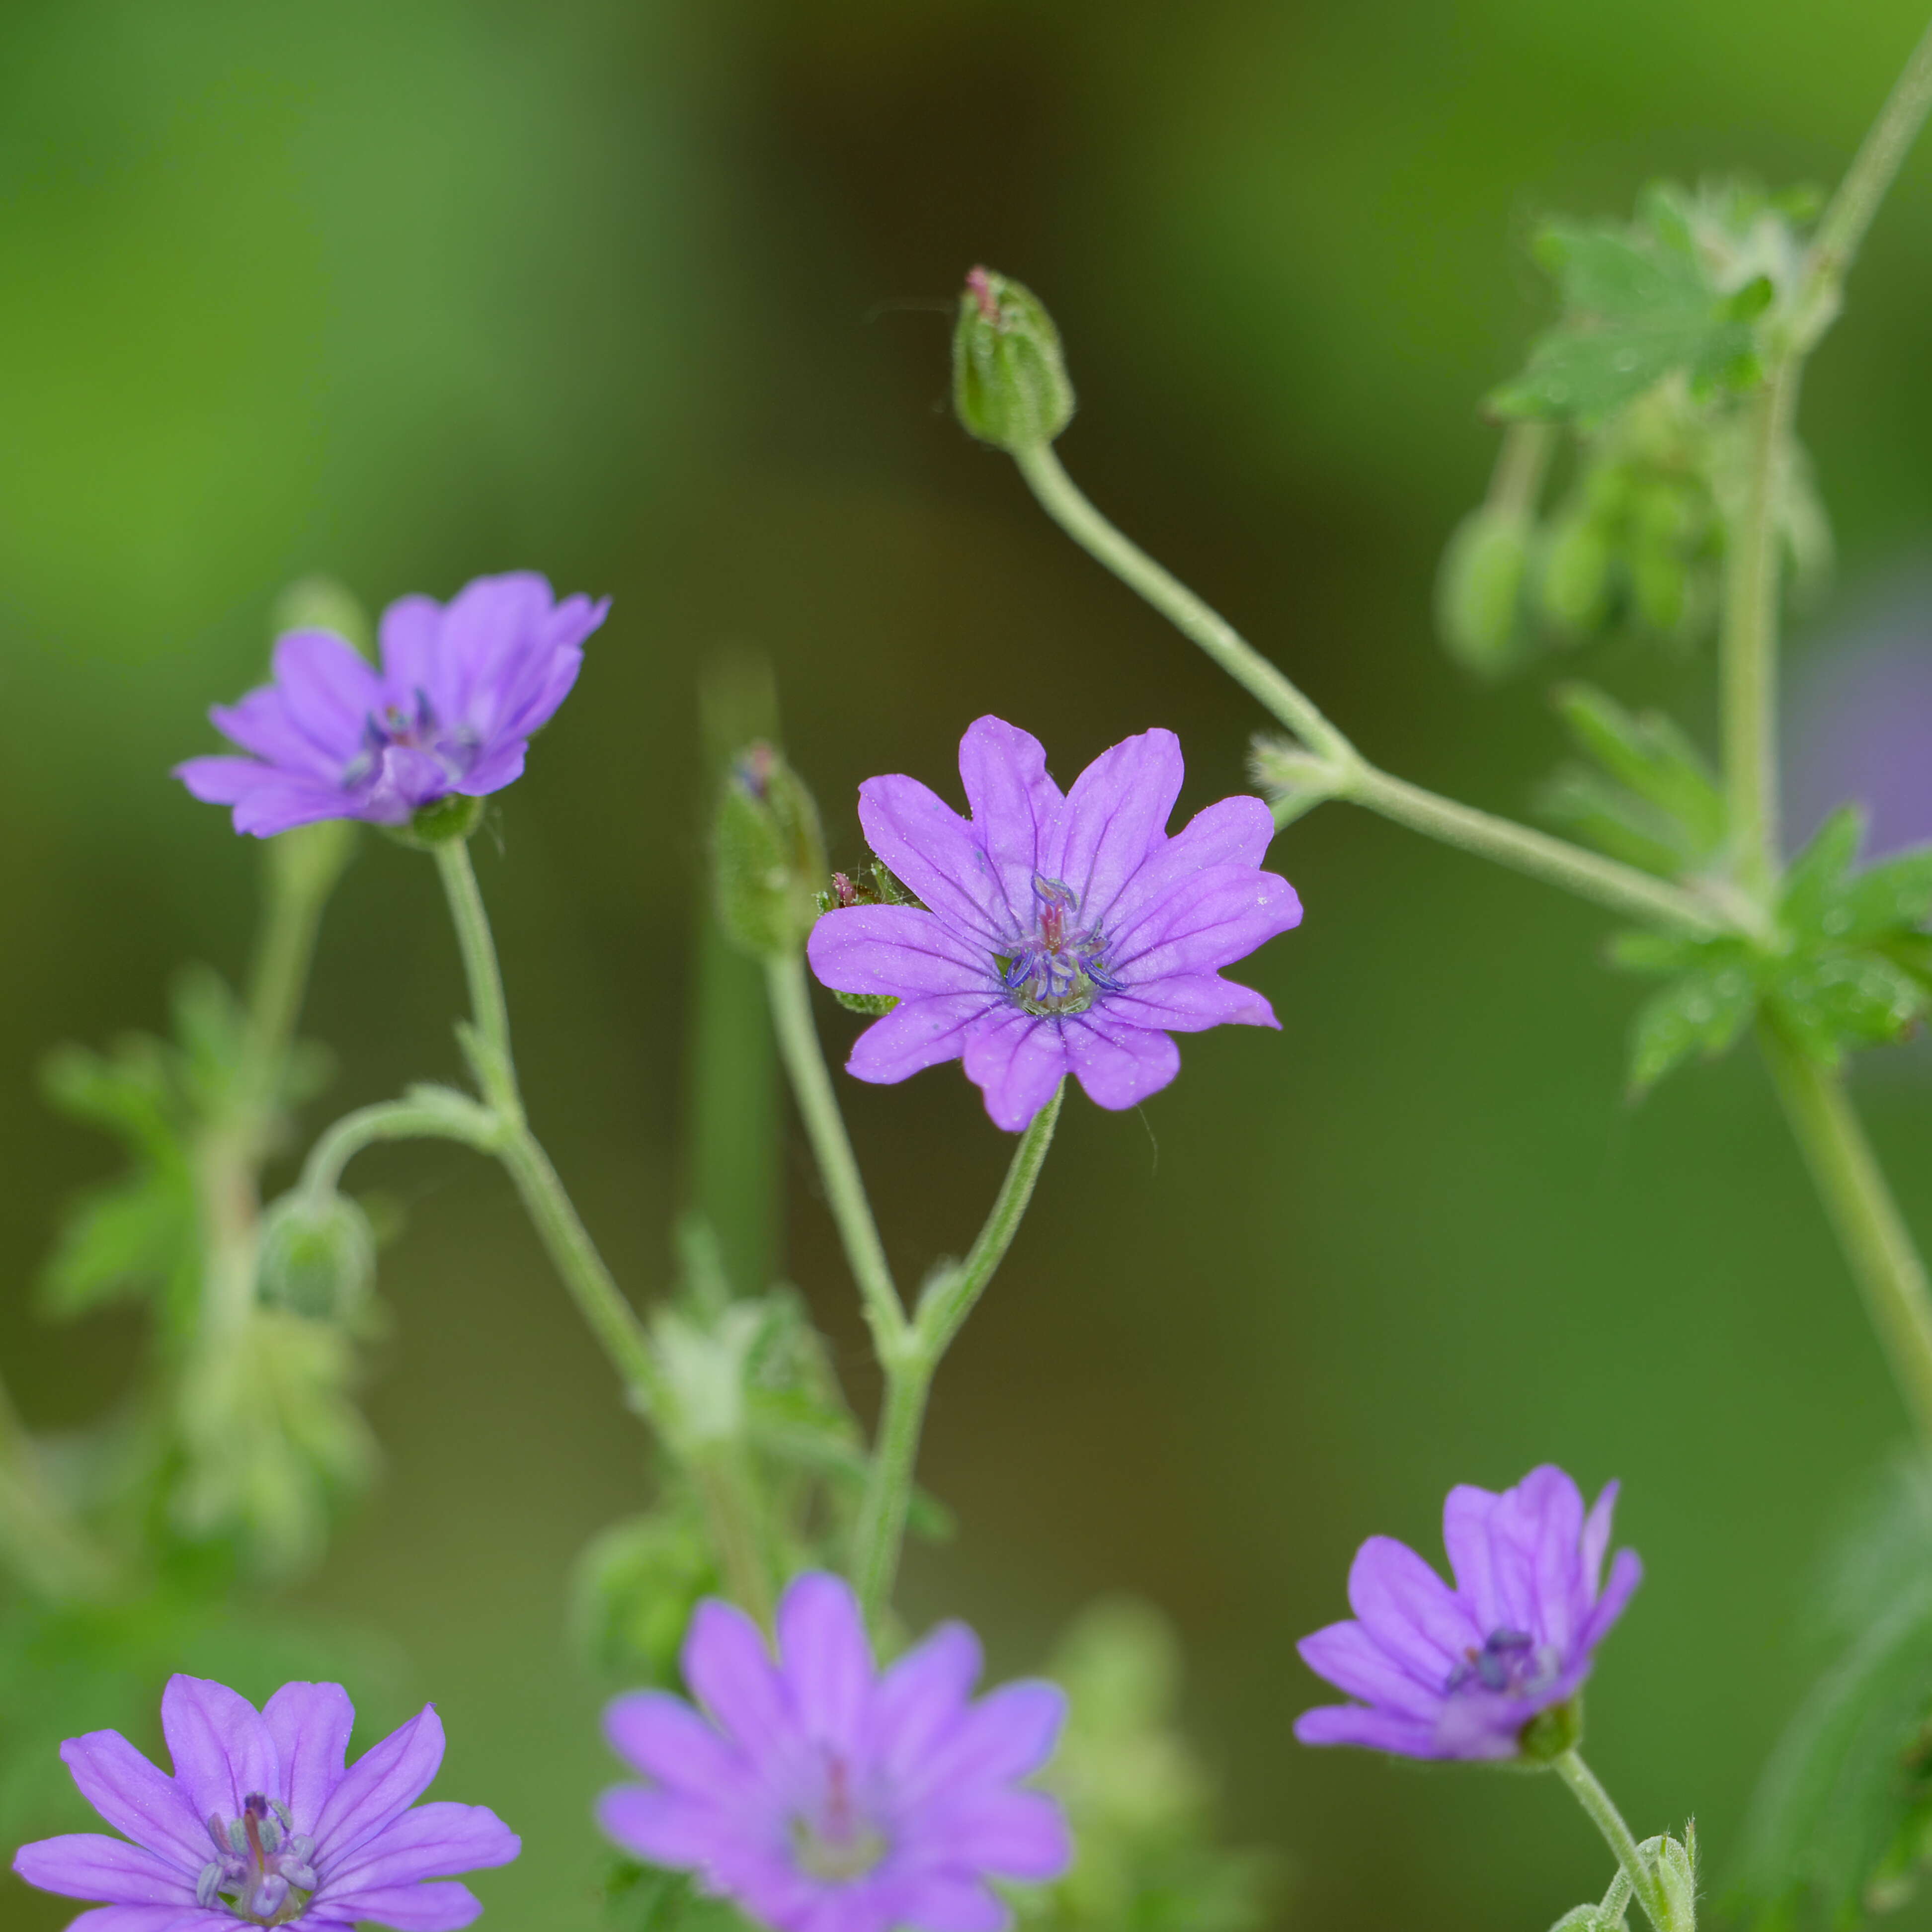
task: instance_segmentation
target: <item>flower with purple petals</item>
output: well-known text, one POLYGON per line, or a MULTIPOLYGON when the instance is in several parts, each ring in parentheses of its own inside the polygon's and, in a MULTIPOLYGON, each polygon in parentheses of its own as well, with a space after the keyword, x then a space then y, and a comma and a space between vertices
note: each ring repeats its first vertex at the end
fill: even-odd
POLYGON ((1353 1744, 1423 1759, 1504 1760, 1522 1754, 1526 1726, 1574 1696, 1591 1670, 1594 1648, 1619 1616, 1641 1578, 1642 1564, 1632 1550, 1619 1551, 1600 1586, 1618 1485, 1607 1485, 1586 1516, 1578 1485, 1560 1468, 1544 1465, 1501 1495, 1466 1485, 1452 1489, 1444 1504, 1444 1538, 1456 1582, 1453 1590, 1409 1547, 1390 1538, 1373 1537, 1362 1546, 1351 1569, 1348 1595, 1356 1618, 1322 1628, 1298 1646, 1310 1668, 1360 1702, 1312 1708, 1296 1720, 1295 1736, 1306 1744, 1353 1744))
POLYGON ((260 1712, 233 1690, 214 1682, 177 1675, 166 1688, 160 1715, 174 1773, 166 1776, 116 1732, 103 1730, 66 1742, 61 1754, 82 1796, 124 1838, 79 1833, 26 1844, 13 1867, 31 1885, 65 1896, 106 1903, 72 1921, 69 1932, 219 1932, 239 1924, 288 1928, 288 1932, 347 1932, 360 1921, 407 1932, 458 1932, 479 1916, 480 1902, 450 1874, 506 1864, 518 1856, 520 1841, 487 1808, 448 1802, 416 1804, 442 1763, 444 1734, 433 1706, 344 1768, 354 1709, 340 1685, 292 1682, 280 1689, 260 1712))
POLYGON ((847 1070, 862 1080, 895 1083, 926 1067, 960 1058, 996 1124, 1011 1132, 1026 1128, 1070 1072, 1102 1107, 1130 1108, 1176 1077, 1180 1053, 1171 1035, 1227 1023, 1278 1026, 1268 1000, 1218 973, 1301 920, 1299 899, 1286 880, 1259 868, 1275 827, 1268 806, 1255 797, 1232 797, 1204 809, 1173 838, 1165 830, 1184 776, 1181 752, 1172 733, 1153 729, 1104 752, 1063 795, 1035 738, 988 716, 972 724, 961 744, 960 772, 971 816, 964 820, 927 787, 907 776, 878 776, 861 787, 859 815, 872 850, 920 904, 839 908, 819 920, 808 943, 813 970, 830 988, 898 1000, 856 1042, 847 1070))
POLYGON ((521 776, 530 736, 552 716, 576 681, 585 639, 602 624, 609 604, 578 594, 558 602, 544 577, 521 572, 472 580, 445 606, 423 595, 404 597, 386 608, 380 622, 381 668, 370 665, 344 638, 322 630, 287 634, 274 651, 274 682, 209 713, 218 729, 249 755, 197 757, 174 768, 194 797, 232 807, 236 831, 266 837, 318 820, 349 818, 391 826, 405 825, 418 810, 453 796, 483 797, 521 776))
POLYGON ((1014 1682, 971 1702, 982 1660, 978 1641, 963 1624, 948 1623, 879 1673, 854 1594, 841 1579, 815 1572, 794 1581, 778 1604, 776 1662, 756 1623, 736 1607, 711 1599, 698 1606, 682 1652, 683 1674, 702 1711, 665 1692, 638 1691, 614 1701, 605 1722, 614 1748, 652 1781, 610 1790, 599 1804, 600 1822, 619 1844, 652 1864, 685 1870, 778 1932, 1000 1932, 1011 1916, 986 1880, 1050 1880, 1065 1871, 1072 1852, 1065 1820, 1054 1800, 1019 1783, 1047 1762, 1065 1714, 1064 1694, 1046 1682, 1014 1682))

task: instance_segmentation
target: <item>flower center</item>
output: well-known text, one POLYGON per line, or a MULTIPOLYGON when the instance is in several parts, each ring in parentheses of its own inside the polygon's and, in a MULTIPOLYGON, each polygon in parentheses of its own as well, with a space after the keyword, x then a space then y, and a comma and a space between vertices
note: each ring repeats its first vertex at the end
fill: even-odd
POLYGON ((795 1814, 790 1823, 793 1852, 799 1868, 809 1877, 831 1882, 848 1882, 865 1876, 878 1865, 890 1848, 886 1837, 863 1814, 854 1798, 848 1766, 837 1754, 827 1754, 825 1786, 818 1802, 795 1814))
POLYGON ((1529 1634, 1504 1627, 1492 1631, 1481 1648, 1466 1648, 1464 1660, 1454 1666, 1444 1687, 1448 1694, 1486 1692, 1515 1696, 1533 1695, 1547 1687, 1558 1675, 1558 1658, 1549 1646, 1539 1647, 1529 1634))
POLYGON ((362 750, 344 774, 344 784, 353 787, 380 777, 385 753, 393 748, 420 751, 436 760, 452 782, 466 776, 475 764, 481 748, 478 734, 469 727, 445 728, 439 720, 425 691, 417 689, 412 709, 392 703, 365 718, 362 750))
POLYGON ((1078 897, 1065 883, 1036 874, 1032 883, 1036 914, 1032 930, 1015 940, 1010 952, 994 956, 1002 985, 1023 1010, 1037 1016, 1078 1014, 1091 1006, 1100 992, 1118 990, 1118 983, 1106 968, 1108 940, 1098 929, 1078 927, 1078 897))
POLYGON ((315 1847, 313 1838, 292 1832, 292 1820, 286 1807, 257 1792, 246 1797, 241 1814, 232 1821, 212 1814, 206 1825, 217 1855, 200 1871, 196 1888, 197 1903, 206 1910, 224 1904, 235 1918, 257 1926, 279 1926, 300 1916, 319 1880, 312 1863, 315 1847))

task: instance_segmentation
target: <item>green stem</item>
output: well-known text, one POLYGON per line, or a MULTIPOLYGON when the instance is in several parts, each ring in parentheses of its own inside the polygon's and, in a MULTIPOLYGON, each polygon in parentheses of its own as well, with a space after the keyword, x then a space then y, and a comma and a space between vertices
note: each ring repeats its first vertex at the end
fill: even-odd
POLYGON ((550 1260, 640 1413, 662 1412, 662 1381, 643 1324, 605 1264, 543 1148, 528 1127, 514 1073, 506 1004, 494 938, 465 844, 458 838, 434 848, 470 987, 476 1037, 482 1048, 477 1070, 499 1130, 494 1150, 511 1175, 550 1260))
POLYGON ((691 1457, 689 1467, 718 1551, 722 1575, 732 1598, 769 1629, 772 1620, 774 1597, 758 1521, 755 1488, 740 1444, 734 1443, 691 1457))
POLYGON ((255 1088, 267 1082, 267 1092, 250 1091, 250 1098, 272 1106, 274 1085, 292 1040, 308 980, 321 918, 329 897, 353 851, 358 828, 349 820, 328 820, 285 833, 268 841, 264 855, 267 902, 250 976, 248 1005, 247 1052, 255 1088))
POLYGON ((1724 780, 1738 879, 1747 893, 1762 904, 1769 898, 1780 868, 1778 796, 1778 658, 1782 548, 1778 512, 1799 381, 1799 360, 1789 355, 1774 364, 1763 388, 1749 406, 1747 469, 1727 544, 1724 617, 1720 640, 1720 710, 1724 780))
POLYGON ((794 956, 766 962, 767 988, 778 1048, 874 1340, 881 1363, 886 1363, 903 1346, 910 1329, 829 1075, 812 1012, 808 986, 802 958, 794 956))
POLYGON ((1573 1748, 1552 1760, 1552 1767, 1568 1786, 1613 1851, 1637 1900, 1658 1932, 1674 1932, 1667 1905, 1654 1874, 1644 1865, 1632 1832, 1606 1792, 1573 1748))
POLYGON ((1415 830, 1646 922, 1700 934, 1723 931, 1728 923, 1690 893, 1638 870, 1565 842, 1440 797, 1376 769, 1292 682, 1204 603, 1100 514, 1069 477, 1051 447, 1042 445, 1016 452, 1015 460, 1044 508, 1077 543, 1166 617, 1332 767, 1334 796, 1348 800, 1415 830))
POLYGON ((860 1600, 868 1622, 874 1620, 890 1600, 902 1549, 925 1413, 938 1364, 1001 1264, 1027 1210, 1054 1136, 1064 1096, 1064 1082, 1020 1138, 998 1197, 965 1261, 938 1274, 922 1296, 916 1318, 901 1348, 881 1355, 886 1384, 880 1426, 854 1539, 854 1570, 860 1600))
POLYGON ((1490 485, 1486 502, 1490 508, 1528 520, 1534 512, 1545 475, 1558 443, 1554 424, 1520 419, 1506 425, 1490 485))
POLYGON ((374 1103, 338 1119, 314 1143, 304 1163, 300 1186, 310 1196, 320 1197, 337 1191, 347 1163, 365 1148, 384 1142, 427 1138, 452 1138, 485 1151, 494 1151, 502 1132, 496 1114, 454 1090, 433 1099, 418 1098, 374 1103))
POLYGON ((1932 1443, 1932 1296, 1924 1268, 1838 1072, 1820 1066, 1770 1025, 1760 1028, 1760 1040, 1790 1124, 1860 1289, 1901 1394, 1922 1438, 1932 1443))
POLYGON ((1836 316, 1841 284, 1883 199, 1932 107, 1932 26, 1921 38, 1821 219, 1809 249, 1792 331, 1795 353, 1807 354, 1836 316))

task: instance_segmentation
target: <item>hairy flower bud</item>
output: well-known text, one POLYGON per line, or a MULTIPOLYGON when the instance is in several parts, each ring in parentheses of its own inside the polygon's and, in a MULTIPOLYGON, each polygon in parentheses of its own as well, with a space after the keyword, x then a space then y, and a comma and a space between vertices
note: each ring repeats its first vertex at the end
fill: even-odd
POLYGON ((353 1200, 333 1192, 318 1199, 299 1189, 280 1198, 265 1211, 261 1225, 257 1278, 258 1297, 265 1303, 314 1320, 339 1321, 362 1305, 374 1282, 376 1242, 366 1214, 353 1200))
POLYGON ((1524 513, 1486 504, 1471 513, 1456 529, 1443 556, 1437 582, 1437 616, 1442 641, 1450 655, 1470 670, 1493 676, 1514 667, 1525 646, 1521 604, 1528 558, 1531 523, 1524 513))
POLYGON ((786 958, 799 952, 818 915, 817 892, 827 867, 817 807, 808 791, 776 750, 762 741, 752 744, 732 760, 724 782, 714 832, 715 878, 719 916, 728 934, 742 950, 762 958, 786 958))
POLYGON ((1075 395, 1064 365, 1058 332, 1043 305, 1023 284, 982 267, 974 267, 968 277, 954 337, 953 392, 956 412, 962 425, 976 438, 1010 452, 1051 442, 1064 430, 1075 411, 1075 395))

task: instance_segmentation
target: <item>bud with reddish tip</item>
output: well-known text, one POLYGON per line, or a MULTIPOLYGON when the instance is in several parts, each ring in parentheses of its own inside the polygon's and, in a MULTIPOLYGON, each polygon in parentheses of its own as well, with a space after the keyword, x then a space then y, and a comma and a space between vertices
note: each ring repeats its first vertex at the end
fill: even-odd
POLYGON ((968 277, 954 339, 954 404, 959 421, 974 437, 1012 453, 1052 442, 1065 429, 1074 412, 1076 397, 1065 369, 1058 330, 1042 304, 1023 284, 982 267, 974 267, 968 277))

